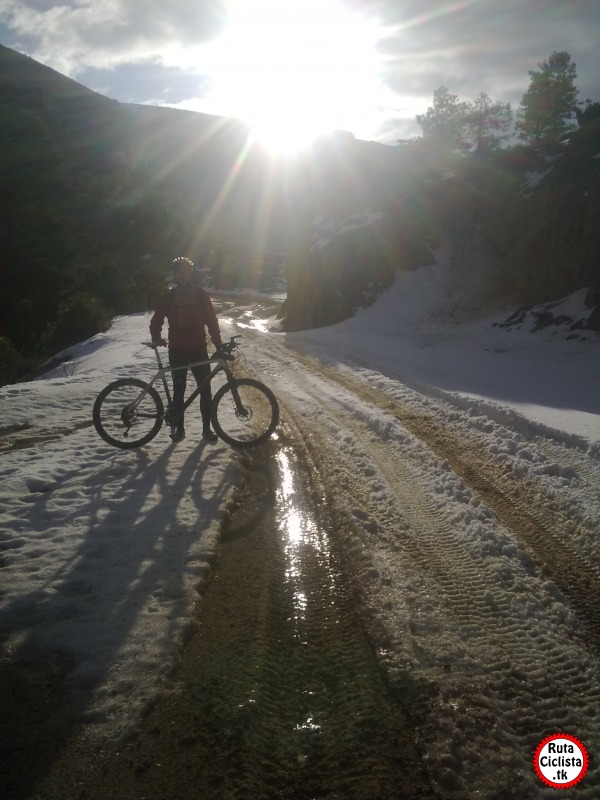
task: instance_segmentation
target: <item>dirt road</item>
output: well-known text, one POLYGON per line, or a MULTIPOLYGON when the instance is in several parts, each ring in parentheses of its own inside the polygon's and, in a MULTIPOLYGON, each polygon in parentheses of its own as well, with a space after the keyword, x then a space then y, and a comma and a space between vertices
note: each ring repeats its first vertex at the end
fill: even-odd
MULTIPOLYGON (((597 714, 600 698, 600 570, 596 553, 600 514, 600 461, 597 449, 502 414, 487 413, 420 392, 351 363, 333 362, 275 337, 266 346, 255 336, 251 364, 278 392, 298 443, 318 469, 334 535, 347 554, 361 598, 365 623, 388 681, 400 693, 410 686, 415 742, 434 790, 441 797, 539 797, 548 791, 533 773, 530 758, 541 738, 559 730, 581 737, 591 751, 600 752, 600 728, 597 714)), ((595 797, 600 783, 600 774, 592 767, 576 791, 579 797, 595 797)))
POLYGON ((555 796, 535 775, 531 761, 535 746, 547 735, 561 730, 581 738, 592 755, 589 773, 572 792, 574 798, 596 798, 600 789, 597 759, 600 752, 600 575, 595 548, 600 507, 600 464, 598 453, 573 441, 441 399, 352 364, 328 361, 282 337, 268 337, 250 326, 239 308, 229 324, 243 332, 251 372, 273 388, 281 404, 281 428, 267 447, 239 457, 244 479, 223 533, 220 558, 198 608, 198 629, 168 687, 131 741, 114 750, 90 755, 86 730, 79 730, 39 786, 35 798, 413 798, 534 798, 555 796))

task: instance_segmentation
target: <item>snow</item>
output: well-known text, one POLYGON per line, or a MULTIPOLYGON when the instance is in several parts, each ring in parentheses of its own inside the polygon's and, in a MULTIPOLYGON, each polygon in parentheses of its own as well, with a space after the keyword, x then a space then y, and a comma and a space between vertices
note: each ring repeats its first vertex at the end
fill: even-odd
POLYGON ((311 250, 316 250, 322 248, 335 238, 348 231, 370 226, 379 219, 386 217, 385 212, 379 211, 367 210, 347 218, 341 223, 321 217, 313 221, 311 228, 311 250))
MULTIPOLYGON (((521 195, 527 199, 533 197, 533 190, 539 187, 549 173, 553 170, 553 166, 550 166, 549 168, 543 171, 528 171, 524 173, 525 181, 521 189, 521 195)), ((555 159, 546 157, 545 161, 550 161, 555 159)), ((560 156, 555 157, 560 159, 560 156)))
MULTIPOLYGON (((483 441, 497 465, 507 464, 553 497, 582 557, 596 564, 600 531, 600 336, 575 325, 588 317, 583 291, 543 308, 492 314, 483 298, 479 304, 470 281, 442 249, 434 265, 398 275, 394 284, 375 304, 336 326, 290 334, 268 331, 249 314, 221 315, 224 336, 242 332, 248 368, 276 391, 284 410, 322 440, 322 469, 330 469, 333 482, 360 484, 374 516, 370 521, 351 495, 343 501, 352 524, 363 527, 370 567, 381 579, 378 613, 389 606, 398 650, 406 662, 415 662, 401 631, 410 629, 427 657, 427 675, 443 673, 450 661, 470 675, 491 651, 496 661, 480 668, 493 681, 501 656, 498 642, 480 653, 474 637, 466 644, 454 630, 439 630, 435 593, 418 572, 419 558, 435 558, 436 535, 481 565, 472 607, 456 611, 463 627, 479 625, 468 614, 496 615, 503 631, 527 631, 515 637, 525 673, 537 676, 538 642, 558 671, 576 664, 588 681, 582 702, 598 701, 597 664, 577 645, 572 611, 558 587, 534 569, 524 548, 450 466, 388 413, 329 379, 327 369, 464 431, 465 437, 483 441), (402 557, 396 544, 386 545, 386 519, 397 537, 415 537, 415 561, 402 557), (569 464, 557 455, 566 446, 574 453, 569 464), (322 365, 322 370, 304 368, 306 358, 322 365), (419 497, 427 523, 418 520, 419 497)), ((2 447, 0 502, 3 637, 9 657, 34 660, 57 655, 67 663, 75 716, 90 722, 101 737, 118 741, 152 701, 177 659, 178 649, 192 632, 195 609, 216 559, 220 532, 242 472, 236 453, 221 442, 212 445, 201 442, 198 415, 188 413, 187 440, 173 446, 164 431, 139 451, 117 451, 101 441, 91 424, 93 398, 111 380, 124 376, 151 377, 154 356, 141 342, 147 337, 149 314, 115 318, 112 329, 72 349, 72 359, 35 381, 0 388, 2 447)), ((445 688, 438 735, 453 738, 476 763, 474 748, 450 722, 467 702, 455 689, 445 688)), ((469 572, 470 566, 457 560, 456 573, 469 572)))
POLYGON ((507 323, 507 312, 473 319, 472 302, 466 296, 466 289, 446 253, 440 252, 436 265, 399 274, 393 286, 379 298, 374 307, 358 311, 354 318, 336 326, 306 332, 288 338, 324 352, 331 360, 351 357, 352 362, 464 408, 479 409, 499 420, 510 418, 512 424, 529 429, 545 426, 569 436, 579 436, 586 442, 600 442, 600 402, 599 335, 591 331, 570 329, 574 323, 584 324, 592 311, 584 306, 585 289, 557 303, 553 303, 525 312, 513 323, 507 323), (551 314, 554 321, 532 334, 538 318, 551 314))
POLYGON ((114 731, 125 730, 128 718, 153 699, 158 679, 171 669, 179 641, 189 633, 194 604, 213 562, 222 520, 239 473, 228 448, 200 445, 199 422, 190 414, 188 434, 195 447, 177 448, 160 438, 142 450, 116 451, 101 441, 91 426, 91 408, 96 394, 112 379, 120 376, 152 374, 153 353, 140 343, 148 334, 149 314, 117 318, 110 330, 73 350, 73 360, 33 382, 5 387, 1 390, 3 447, 18 446, 3 453, 0 493, 2 536, 3 630, 9 654, 22 659, 39 658, 56 651, 73 664, 68 679, 84 694, 93 686, 94 698, 83 712, 114 731))

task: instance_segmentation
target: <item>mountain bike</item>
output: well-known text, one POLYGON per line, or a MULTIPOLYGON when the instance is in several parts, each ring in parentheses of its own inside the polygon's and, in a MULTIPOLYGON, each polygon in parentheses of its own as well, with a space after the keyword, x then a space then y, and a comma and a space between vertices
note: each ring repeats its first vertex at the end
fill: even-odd
POLYGON ((248 448, 260 445, 272 435, 279 421, 279 407, 275 395, 267 386, 251 378, 236 378, 233 373, 234 352, 239 346, 236 340, 241 336, 234 336, 206 361, 195 362, 184 367, 164 367, 156 343, 143 343, 154 351, 159 369, 149 382, 134 378, 121 378, 107 385, 98 395, 93 405, 93 422, 96 430, 103 440, 117 448, 128 449, 145 445, 157 435, 163 424, 174 428, 172 397, 166 375, 175 370, 203 364, 215 364, 210 373, 184 402, 184 412, 214 376, 221 372, 225 374, 226 381, 214 394, 211 410, 211 422, 216 434, 224 441, 234 447, 248 448), (161 396, 155 387, 158 381, 162 382, 167 401, 166 410, 161 396))

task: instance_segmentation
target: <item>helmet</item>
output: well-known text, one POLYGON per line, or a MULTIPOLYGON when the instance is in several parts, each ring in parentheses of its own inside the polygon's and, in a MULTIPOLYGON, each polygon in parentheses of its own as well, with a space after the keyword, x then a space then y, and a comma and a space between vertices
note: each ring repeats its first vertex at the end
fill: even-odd
POLYGON ((193 261, 186 257, 176 257, 172 262, 172 270, 175 275, 183 267, 190 268, 194 267, 193 261))

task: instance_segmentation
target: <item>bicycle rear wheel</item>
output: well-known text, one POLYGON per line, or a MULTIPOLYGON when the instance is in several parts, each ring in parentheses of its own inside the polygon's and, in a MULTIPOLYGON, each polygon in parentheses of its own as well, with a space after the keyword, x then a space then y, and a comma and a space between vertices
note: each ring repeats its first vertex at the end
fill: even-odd
POLYGON ((164 408, 162 400, 157 391, 141 380, 133 378, 124 378, 111 383, 102 390, 96 399, 93 408, 93 423, 98 434, 108 443, 118 448, 127 449, 142 446, 155 437, 160 429, 164 418, 164 408))
POLYGON ((255 447, 267 440, 273 433, 279 421, 279 407, 274 394, 270 389, 258 381, 251 379, 240 379, 224 385, 216 393, 213 399, 211 414, 211 421, 215 431, 219 437, 232 446, 243 448, 255 447))

